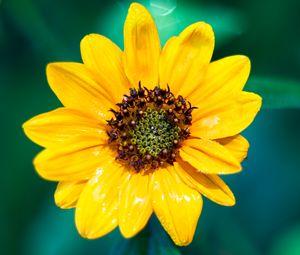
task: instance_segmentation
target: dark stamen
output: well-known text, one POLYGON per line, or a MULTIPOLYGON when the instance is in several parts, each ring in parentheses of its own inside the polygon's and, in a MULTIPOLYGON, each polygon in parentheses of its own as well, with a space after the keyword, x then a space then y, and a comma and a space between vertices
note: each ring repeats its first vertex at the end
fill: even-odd
POLYGON ((181 96, 175 97, 170 90, 169 85, 165 90, 157 86, 152 90, 142 86, 140 81, 137 89, 131 88, 128 95, 124 95, 122 102, 117 104, 119 111, 111 109, 115 117, 107 121, 109 129, 107 132, 109 138, 108 141, 118 152, 116 159, 132 167, 136 172, 143 171, 146 173, 166 164, 173 164, 176 160, 176 156, 179 148, 182 141, 189 137, 190 133, 188 126, 191 125, 192 117, 192 112, 195 108, 181 96))

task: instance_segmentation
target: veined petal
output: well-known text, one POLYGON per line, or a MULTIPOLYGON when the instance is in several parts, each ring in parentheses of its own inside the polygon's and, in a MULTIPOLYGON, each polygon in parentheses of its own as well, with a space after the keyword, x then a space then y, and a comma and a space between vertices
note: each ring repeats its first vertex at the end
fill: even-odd
POLYGON ((58 109, 45 113, 39 115, 34 117, 23 124, 24 131, 27 136, 33 141, 38 144, 44 147, 53 147, 58 145, 72 138, 77 137, 88 134, 91 135, 95 134, 98 138, 102 136, 101 140, 107 140, 107 135, 103 126, 104 122, 101 120, 97 120, 88 116, 81 112, 77 110, 65 108, 58 108, 58 109))
POLYGON ((138 86, 139 82, 144 86, 155 87, 158 83, 158 66, 160 51, 160 42, 156 26, 149 12, 141 4, 133 3, 129 8, 127 17, 124 26, 124 55, 123 57, 125 72, 132 86, 138 86))
POLYGON ((188 95, 192 91, 199 86, 204 76, 205 68, 209 63, 211 59, 214 47, 214 34, 211 26, 203 22, 198 22, 187 27, 178 37, 174 37, 169 40, 164 47, 160 58, 159 67, 159 77, 161 86, 170 86, 171 90, 175 95, 180 94, 184 96, 188 95))
POLYGON ((250 61, 248 57, 240 55, 235 55, 237 56, 232 56, 223 58, 217 61, 215 61, 209 64, 203 80, 199 86, 189 95, 186 95, 193 105, 199 106, 208 99, 212 100, 213 98, 216 102, 225 100, 230 96, 241 92, 248 78, 250 71, 250 61))
POLYGON ((78 199, 86 183, 85 181, 62 181, 64 182, 59 182, 56 189, 54 197, 56 205, 61 208, 65 209, 74 208, 76 205, 78 199))
POLYGON ((83 64, 77 63, 62 63, 52 63, 47 65, 47 77, 49 85, 64 106, 82 111, 89 114, 95 118, 105 120, 109 119, 113 115, 108 110, 114 107, 114 101, 110 99, 109 93, 102 88, 93 78, 91 73, 83 64))
POLYGON ((217 203, 223 205, 227 206, 231 206, 235 204, 235 199, 233 194, 229 188, 221 178, 216 175, 207 175, 202 173, 198 171, 193 167, 189 164, 185 162, 180 160, 179 162, 174 162, 174 168, 176 172, 186 184, 195 189, 208 198, 217 203))
POLYGON ((203 138, 214 139, 222 138, 232 136, 238 134, 251 124, 251 123, 259 110, 261 106, 261 97, 253 93, 247 92, 241 92, 234 97, 223 101, 217 102, 208 102, 204 104, 193 112, 193 122, 191 128, 190 128, 192 136, 203 138))
POLYGON ((234 155, 241 163, 247 156, 248 151, 249 147, 249 144, 247 140, 242 136, 241 135, 237 135, 235 136, 229 137, 215 140, 218 142, 222 145, 228 150, 230 151, 232 155, 234 155))
POLYGON ((242 168, 238 160, 224 147, 217 142, 205 139, 189 139, 184 142, 182 147, 180 150, 180 156, 183 160, 187 162, 197 169, 197 171, 208 174, 230 174, 239 172, 242 168))
POLYGON ((150 217, 152 213, 151 191, 149 188, 149 175, 134 174, 130 174, 124 184, 121 188, 120 194, 119 217, 119 224, 120 230, 123 236, 127 238, 132 237, 144 228, 150 217))
POLYGON ((83 61, 85 66, 94 71, 95 75, 94 78, 103 88, 107 92, 108 96, 112 97, 116 103, 122 100, 123 95, 128 92, 129 87, 129 83, 123 69, 122 56, 122 52, 119 47, 106 37, 96 34, 91 34, 84 37, 81 42, 81 53, 83 61))
POLYGON ((34 160, 34 164, 37 171, 43 178, 56 181, 68 181, 87 180, 99 169, 115 160, 113 153, 107 146, 102 146, 95 136, 90 137, 85 137, 79 140, 73 139, 69 141, 62 146, 58 146, 54 148, 46 149, 39 153, 34 160))
POLYGON ((172 165, 171 167, 160 169, 153 173, 153 178, 152 182, 153 188, 153 208, 158 218, 162 225, 176 244, 183 246, 190 244, 193 238, 196 227, 202 208, 202 198, 199 193, 185 184, 176 173, 172 165))
POLYGON ((115 161, 100 170, 94 176, 86 185, 79 199, 76 207, 75 218, 76 226, 81 236, 90 239, 98 238, 112 231, 118 224, 118 208, 119 204, 118 200, 120 185, 125 179, 125 174, 123 169, 115 161))

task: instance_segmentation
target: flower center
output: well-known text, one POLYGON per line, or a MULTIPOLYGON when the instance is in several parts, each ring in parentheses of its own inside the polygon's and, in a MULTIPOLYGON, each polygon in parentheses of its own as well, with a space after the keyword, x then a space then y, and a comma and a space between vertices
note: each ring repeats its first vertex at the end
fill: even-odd
POLYGON ((191 113, 195 108, 181 96, 175 97, 168 89, 160 89, 157 85, 152 91, 146 88, 142 88, 140 84, 138 89, 132 88, 129 95, 124 95, 122 102, 117 104, 119 111, 111 110, 116 117, 108 121, 108 129, 109 143, 118 153, 116 159, 131 167, 138 172, 143 171, 148 172, 166 164, 172 164, 176 160, 177 154, 183 140, 185 140, 190 134, 188 126, 191 125, 192 117, 191 113))
POLYGON ((177 141, 179 137, 180 128, 176 125, 170 122, 166 113, 163 109, 158 110, 149 108, 144 113, 142 118, 140 118, 135 126, 129 133, 131 136, 131 143, 136 145, 139 153, 143 155, 147 153, 153 157, 158 157, 161 152, 170 151, 174 145, 174 141, 177 141))

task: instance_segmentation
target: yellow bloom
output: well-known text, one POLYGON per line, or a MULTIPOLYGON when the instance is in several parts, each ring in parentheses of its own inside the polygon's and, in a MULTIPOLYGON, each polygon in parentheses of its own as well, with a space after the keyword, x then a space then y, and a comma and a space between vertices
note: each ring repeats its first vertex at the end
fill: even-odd
POLYGON ((241 162, 246 156, 249 145, 246 139, 239 135, 253 120, 261 105, 261 98, 255 94, 242 91, 250 71, 250 62, 247 57, 239 55, 224 58, 210 63, 214 47, 214 35, 211 26, 203 22, 190 25, 177 36, 171 37, 161 50, 157 29, 149 12, 141 4, 133 3, 129 9, 124 28, 124 53, 108 39, 100 35, 92 34, 84 37, 81 43, 81 52, 83 63, 52 63, 47 66, 47 76, 50 86, 64 107, 42 114, 31 119, 24 124, 24 131, 31 140, 45 148, 34 160, 35 169, 45 179, 59 182, 55 194, 55 203, 62 208, 76 208, 75 215, 77 229, 82 236, 91 239, 101 237, 119 226, 121 232, 125 238, 132 237, 144 228, 152 213, 155 213, 163 226, 177 245, 188 245, 192 240, 202 208, 202 194, 220 205, 231 206, 235 204, 235 198, 231 191, 218 175, 223 174, 232 174, 241 171, 241 162))

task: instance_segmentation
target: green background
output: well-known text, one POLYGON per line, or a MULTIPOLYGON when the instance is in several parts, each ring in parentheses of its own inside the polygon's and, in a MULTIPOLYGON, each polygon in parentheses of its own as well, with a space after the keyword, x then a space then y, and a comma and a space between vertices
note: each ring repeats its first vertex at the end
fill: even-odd
POLYGON ((0 72, 1 154, 0 254, 42 255, 137 254, 175 254, 230 255, 300 255, 300 159, 299 155, 300 131, 300 47, 299 18, 300 2, 290 0, 210 1, 142 1, 151 11, 157 23, 163 44, 169 36, 177 34, 185 27, 194 21, 206 21, 214 27, 216 38, 216 48, 213 59, 236 54, 248 55, 252 62, 252 71, 246 90, 258 92, 263 98, 263 108, 252 125, 243 133, 251 143, 248 159, 243 163, 244 171, 240 174, 225 177, 235 194, 238 204, 230 208, 219 206, 206 199, 193 243, 187 247, 176 249, 156 220, 152 217, 150 226, 138 236, 130 240, 123 239, 118 230, 98 240, 90 241, 80 238, 75 229, 72 210, 63 210, 56 208, 53 199, 55 184, 42 180, 36 173, 32 165, 32 158, 41 149, 26 138, 21 129, 22 123, 34 115, 57 108, 60 104, 46 83, 45 67, 48 62, 63 61, 80 61, 79 42, 84 35, 94 32, 108 36, 122 48, 123 42, 123 24, 130 1, 111 1, 89 0, 82 1, 62 0, 1 0, 0 5, 0 72))

